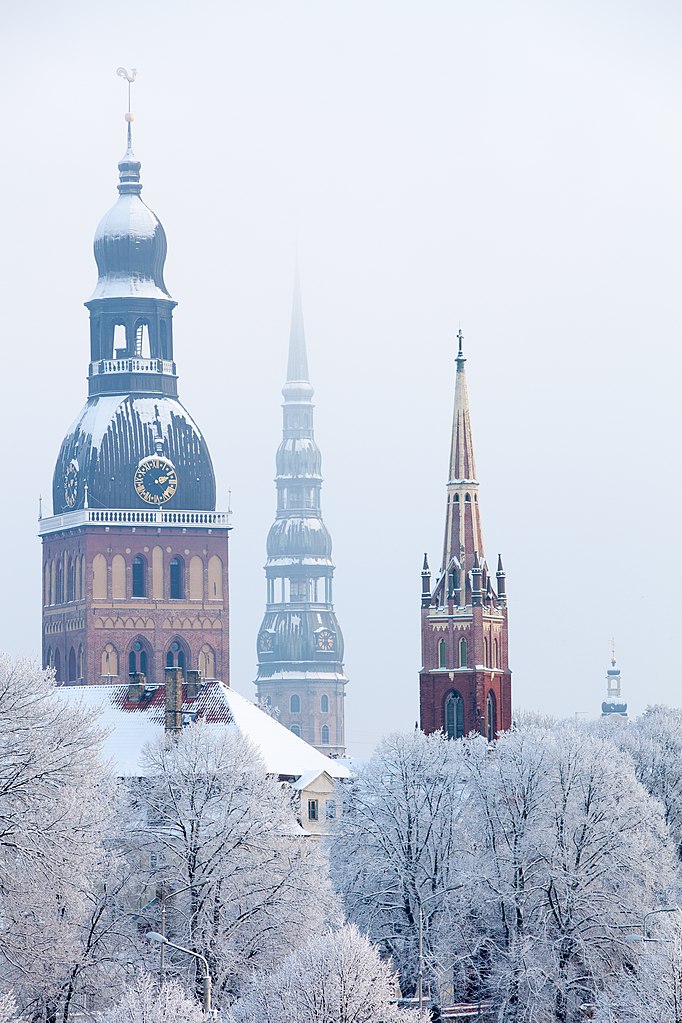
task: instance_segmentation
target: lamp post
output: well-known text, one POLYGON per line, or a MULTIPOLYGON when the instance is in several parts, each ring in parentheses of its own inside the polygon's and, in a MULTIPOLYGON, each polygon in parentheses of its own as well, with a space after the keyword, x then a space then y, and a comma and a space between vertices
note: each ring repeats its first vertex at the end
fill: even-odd
POLYGON ((147 939, 161 944, 162 948, 166 946, 173 948, 198 960, 202 963, 204 969, 203 986, 203 1007, 206 1014, 210 1016, 211 1010, 211 981, 208 963, 207 959, 202 955, 168 940, 164 935, 154 931, 149 931, 146 935, 147 939))
POLYGON ((647 926, 647 921, 649 917, 661 913, 667 913, 682 912, 682 907, 676 906, 670 907, 661 907, 646 913, 643 918, 640 924, 641 934, 630 934, 626 935, 624 940, 631 944, 643 942, 670 943, 669 939, 658 939, 648 937, 647 926))

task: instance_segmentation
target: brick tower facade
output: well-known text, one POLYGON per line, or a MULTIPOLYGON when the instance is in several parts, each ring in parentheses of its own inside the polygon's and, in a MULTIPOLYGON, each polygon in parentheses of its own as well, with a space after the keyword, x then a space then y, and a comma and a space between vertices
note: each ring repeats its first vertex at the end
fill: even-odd
POLYGON ((178 400, 172 314, 175 304, 162 279, 167 243, 162 225, 141 199, 140 165, 132 150, 131 119, 128 115, 128 146, 119 166, 118 200, 100 223, 93 243, 99 278, 90 302, 90 357, 87 402, 62 443, 53 478, 53 515, 39 521, 43 547, 43 664, 54 668, 57 682, 81 684, 135 680, 162 683, 166 667, 199 670, 203 676, 229 682, 227 514, 216 511, 216 487, 211 458, 200 430, 178 400))
POLYGON ((294 293, 287 376, 283 391, 283 438, 276 455, 277 515, 267 539, 266 581, 267 587, 266 612, 257 638, 258 672, 256 682, 258 698, 275 709, 281 723, 328 756, 341 756, 345 751, 344 720, 345 676, 343 666, 343 638, 334 611, 332 590, 334 570, 331 537, 322 519, 320 496, 322 481, 320 451, 314 439, 312 389, 309 378, 298 274, 294 293))
POLYGON ((422 730, 429 733, 441 730, 449 737, 457 738, 477 731, 492 741, 496 734, 511 727, 511 674, 508 664, 508 628, 505 574, 499 556, 494 581, 484 555, 479 502, 461 334, 460 330, 457 360, 452 439, 447 495, 445 537, 442 563, 433 588, 426 554, 422 571, 421 626, 422 667, 420 673, 420 717, 422 730))

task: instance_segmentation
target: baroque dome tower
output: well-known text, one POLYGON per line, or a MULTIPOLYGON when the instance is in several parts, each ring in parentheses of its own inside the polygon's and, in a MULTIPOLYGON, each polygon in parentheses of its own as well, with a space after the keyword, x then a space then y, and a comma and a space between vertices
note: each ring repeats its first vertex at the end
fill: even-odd
POLYGON ((127 149, 119 165, 118 199, 98 225, 93 246, 99 279, 87 305, 90 315, 90 353, 87 402, 62 442, 53 477, 53 515, 39 522, 43 546, 43 661, 54 669, 57 681, 78 684, 118 681, 163 683, 165 670, 198 671, 205 677, 229 680, 228 635, 227 514, 216 511, 216 484, 210 454, 200 430, 178 399, 172 314, 175 304, 163 280, 167 240, 160 221, 141 199, 140 163, 132 150, 131 113, 127 113, 127 149))
POLYGON ((258 698, 277 710, 280 722, 327 755, 340 756, 345 752, 344 723, 344 692, 347 681, 343 668, 343 639, 334 611, 332 599, 333 562, 331 537, 322 519, 320 499, 322 480, 320 451, 314 439, 312 389, 309 377, 298 273, 295 282, 286 384, 283 388, 283 438, 276 455, 277 514, 267 538, 267 606, 257 640, 258 672, 256 682, 258 698))

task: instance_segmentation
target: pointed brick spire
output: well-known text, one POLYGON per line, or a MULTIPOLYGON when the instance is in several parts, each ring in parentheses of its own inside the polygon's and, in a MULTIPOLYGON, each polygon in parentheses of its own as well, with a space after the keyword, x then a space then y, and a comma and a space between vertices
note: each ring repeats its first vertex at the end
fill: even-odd
POLYGON ((463 354, 463 336, 460 328, 458 335, 458 350, 456 360, 456 379, 448 486, 448 500, 442 570, 447 570, 453 558, 458 559, 461 566, 467 570, 471 567, 475 550, 483 558, 483 547, 478 500, 478 493, 466 377, 464 366, 466 360, 463 354))
POLYGON ((463 336, 460 328, 458 335, 458 352, 456 360, 456 378, 449 482, 462 481, 476 481, 476 475, 466 377, 464 366, 466 361, 462 350, 463 336))

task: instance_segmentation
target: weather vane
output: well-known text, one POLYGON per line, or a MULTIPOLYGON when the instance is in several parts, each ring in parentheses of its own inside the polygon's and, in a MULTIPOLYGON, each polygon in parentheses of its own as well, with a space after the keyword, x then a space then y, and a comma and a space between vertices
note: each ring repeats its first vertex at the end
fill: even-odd
POLYGON ((125 118, 128 123, 132 121, 134 116, 131 111, 131 84, 136 80, 137 72, 135 68, 132 68, 130 74, 125 67, 119 67, 116 72, 117 76, 125 78, 128 84, 128 110, 125 118))

